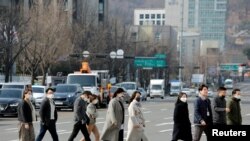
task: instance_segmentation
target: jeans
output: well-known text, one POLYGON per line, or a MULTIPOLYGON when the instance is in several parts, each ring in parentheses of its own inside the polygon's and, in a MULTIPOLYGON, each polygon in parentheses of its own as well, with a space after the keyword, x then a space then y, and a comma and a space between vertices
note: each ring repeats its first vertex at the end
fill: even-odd
POLYGON ((53 141, 59 141, 58 136, 56 131, 56 127, 55 120, 50 120, 50 121, 49 125, 45 125, 45 124, 41 122, 40 125, 40 131, 36 139, 36 141, 42 141, 43 138, 47 130, 49 130, 50 133, 52 137, 53 141))

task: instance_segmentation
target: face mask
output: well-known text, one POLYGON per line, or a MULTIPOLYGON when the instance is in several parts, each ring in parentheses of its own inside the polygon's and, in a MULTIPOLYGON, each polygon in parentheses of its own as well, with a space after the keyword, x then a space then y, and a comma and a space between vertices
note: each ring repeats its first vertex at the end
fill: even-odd
POLYGON ((224 96, 219 97, 222 99, 223 99, 226 97, 224 96))
POLYGON ((183 97, 182 97, 179 99, 183 102, 186 102, 187 100, 187 98, 183 97))
POLYGON ((119 100, 122 101, 124 100, 124 96, 122 95, 123 96, 119 96, 119 100))
POLYGON ((33 96, 31 94, 29 97, 30 102, 33 98, 33 96))
POLYGON ((137 96, 136 101, 140 102, 140 99, 142 98, 138 97, 137 96))
POLYGON ((51 99, 55 97, 54 96, 53 94, 49 94, 48 93, 47 98, 51 99))
POLYGON ((239 95, 233 96, 237 99, 241 99, 241 96, 239 95))
POLYGON ((96 99, 92 101, 93 104, 97 104, 98 103, 98 99, 96 99))

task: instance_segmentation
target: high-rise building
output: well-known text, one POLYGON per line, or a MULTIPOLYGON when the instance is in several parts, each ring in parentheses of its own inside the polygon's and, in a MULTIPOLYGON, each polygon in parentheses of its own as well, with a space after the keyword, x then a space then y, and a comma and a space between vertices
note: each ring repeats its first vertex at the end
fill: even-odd
POLYGON ((220 49, 222 50, 224 45, 225 39, 225 32, 227 4, 227 0, 189 0, 188 7, 188 27, 191 28, 198 29, 198 32, 199 30, 201 36, 201 40, 216 40, 220 42, 220 49))
POLYGON ((165 25, 165 9, 135 9, 134 12, 134 25, 165 25))

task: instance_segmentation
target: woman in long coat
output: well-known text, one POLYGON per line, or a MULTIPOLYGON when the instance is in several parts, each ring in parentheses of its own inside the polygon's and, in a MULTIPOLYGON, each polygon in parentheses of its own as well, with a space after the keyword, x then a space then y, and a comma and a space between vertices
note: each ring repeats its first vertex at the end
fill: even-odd
POLYGON ((128 114, 129 118, 128 121, 128 125, 127 140, 125 141, 148 141, 148 140, 144 133, 145 121, 145 120, 142 113, 141 109, 140 98, 140 92, 135 91, 132 95, 130 101, 130 103, 128 109, 128 114))
POLYGON ((110 102, 108 108, 106 116, 106 121, 105 121, 102 133, 101 140, 108 141, 123 141, 123 137, 124 117, 124 106, 122 100, 123 102, 124 94, 124 90, 120 88, 119 87, 115 93, 114 92, 113 98, 110 102))
POLYGON ((174 127, 173 132, 172 141, 178 141, 176 140, 181 139, 185 141, 192 141, 191 124, 189 117, 188 105, 186 101, 187 100, 187 96, 186 93, 181 92, 178 96, 177 100, 175 104, 174 115, 174 127))

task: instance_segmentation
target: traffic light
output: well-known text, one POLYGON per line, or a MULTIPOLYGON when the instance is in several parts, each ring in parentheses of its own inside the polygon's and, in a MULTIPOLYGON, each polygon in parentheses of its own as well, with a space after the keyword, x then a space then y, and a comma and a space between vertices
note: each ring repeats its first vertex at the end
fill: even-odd
POLYGON ((238 66, 242 66, 242 67, 247 65, 243 63, 238 66))

